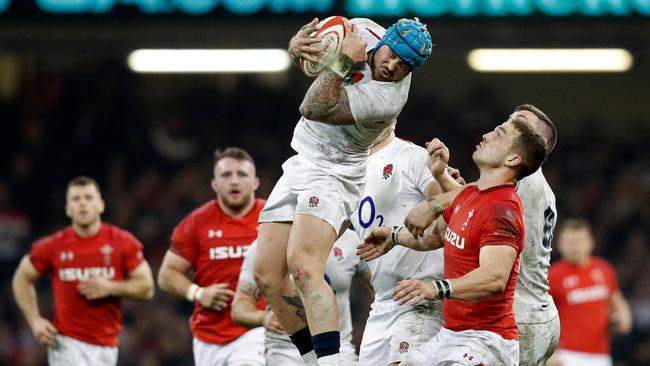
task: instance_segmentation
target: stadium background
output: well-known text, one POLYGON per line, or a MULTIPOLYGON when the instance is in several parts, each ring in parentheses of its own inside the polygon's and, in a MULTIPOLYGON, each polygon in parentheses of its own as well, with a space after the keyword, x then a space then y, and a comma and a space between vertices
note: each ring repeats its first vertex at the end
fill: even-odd
MULTIPOLYGON (((43 365, 45 350, 36 345, 11 296, 10 277, 21 256, 28 251, 32 240, 67 225, 63 209, 66 182, 80 173, 98 178, 108 207, 103 219, 132 231, 145 245, 145 255, 156 271, 169 244, 168 238, 173 227, 187 212, 214 195, 209 187, 212 151, 217 147, 242 146, 255 157, 262 184, 257 196, 266 197, 281 173, 280 164, 292 154, 289 143, 298 114, 297 108, 310 81, 294 67, 284 72, 264 74, 137 74, 127 68, 126 55, 137 48, 285 48, 291 35, 314 15, 369 16, 386 27, 399 17, 418 15, 428 24, 436 46, 430 60, 415 73, 409 100, 397 124, 398 135, 419 144, 438 136, 452 149, 451 163, 470 181, 478 175, 469 157, 481 134, 503 120, 518 103, 530 102, 544 109, 559 126, 559 145, 545 166, 545 173, 558 198, 559 222, 568 217, 587 217, 596 229, 597 253, 615 264, 621 287, 633 310, 634 330, 629 336, 613 338, 615 365, 650 365, 650 232, 650 114, 648 110, 650 75, 650 2, 641 0, 455 1, 332 1, 246 0, 106 1, 0 0, 0 365, 43 365), (479 47, 618 47, 628 49, 635 59, 631 69, 623 73, 479 73, 468 68, 466 52, 479 47)), ((124 302, 125 324, 120 352, 120 365, 191 365, 191 337, 186 323, 192 305, 159 292, 151 303, 124 302)), ((362 288, 352 290, 358 341, 369 303, 362 288)), ((52 301, 48 281, 40 282, 38 294, 43 314, 52 315, 52 301)))

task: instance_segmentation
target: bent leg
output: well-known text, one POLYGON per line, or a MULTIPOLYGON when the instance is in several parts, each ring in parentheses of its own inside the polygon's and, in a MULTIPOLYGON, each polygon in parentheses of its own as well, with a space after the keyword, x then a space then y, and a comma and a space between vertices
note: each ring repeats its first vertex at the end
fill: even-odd
POLYGON ((339 330, 338 308, 333 291, 324 278, 325 263, 337 235, 333 227, 323 219, 310 215, 298 214, 296 217, 292 227, 288 245, 287 260, 288 266, 305 308, 307 320, 312 335, 339 330))
POLYGON ((258 234, 258 243, 254 274, 256 282, 270 304, 274 313, 287 332, 291 334, 307 326, 305 313, 294 285, 289 278, 287 264, 287 245, 292 225, 290 222, 268 222, 260 224, 258 234))

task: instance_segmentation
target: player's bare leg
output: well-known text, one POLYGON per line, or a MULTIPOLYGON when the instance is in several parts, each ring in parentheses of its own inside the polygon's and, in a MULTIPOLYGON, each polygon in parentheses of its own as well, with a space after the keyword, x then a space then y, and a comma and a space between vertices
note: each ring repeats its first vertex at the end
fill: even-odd
POLYGON ((260 224, 258 232, 258 245, 255 266, 255 280, 270 303, 274 313, 289 335, 307 326, 304 308, 296 291, 293 282, 289 279, 287 263, 287 245, 291 229, 291 222, 271 222, 260 224))
POLYGON ((288 243, 287 262, 295 284, 304 305, 308 324, 311 332, 314 349, 319 357, 319 364, 327 364, 324 358, 328 358, 338 365, 338 350, 340 343, 338 308, 334 294, 331 288, 324 278, 325 264, 329 253, 336 238, 336 233, 332 226, 322 219, 315 216, 298 214, 294 221, 288 243))

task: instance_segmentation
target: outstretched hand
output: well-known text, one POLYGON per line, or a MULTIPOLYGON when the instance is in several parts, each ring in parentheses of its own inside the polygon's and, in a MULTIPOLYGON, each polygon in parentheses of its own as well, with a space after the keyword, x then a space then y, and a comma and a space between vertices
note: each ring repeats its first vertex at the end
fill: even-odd
POLYGON ((393 245, 391 237, 391 227, 379 227, 372 229, 371 233, 364 239, 364 242, 357 246, 357 255, 362 259, 366 261, 371 261, 385 254, 392 249, 393 245))

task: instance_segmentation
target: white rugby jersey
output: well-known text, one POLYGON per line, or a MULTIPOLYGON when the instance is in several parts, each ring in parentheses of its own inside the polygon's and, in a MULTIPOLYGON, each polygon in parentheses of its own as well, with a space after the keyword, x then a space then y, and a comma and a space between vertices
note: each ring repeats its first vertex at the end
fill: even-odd
MULTIPOLYGON (((426 189, 434 180, 427 166, 428 153, 424 148, 395 137, 387 146, 371 155, 367 165, 366 183, 364 187, 361 200, 351 219, 358 236, 363 239, 376 227, 383 226, 403 225, 404 219, 410 210, 418 203, 426 198, 426 189)), ((373 276, 371 281, 375 291, 375 301, 392 301, 392 292, 398 281, 408 278, 421 279, 444 279, 443 254, 442 249, 425 252, 419 252, 398 245, 385 255, 368 263, 373 276)))
MULTIPOLYGON (((295 128, 291 146, 295 151, 317 164, 333 169, 336 173, 357 177, 365 175, 364 167, 369 154, 369 148, 380 134, 401 111, 407 100, 411 79, 411 73, 398 82, 383 82, 372 80, 370 65, 365 64, 363 69, 349 76, 344 82, 344 87, 347 93, 351 110, 355 123, 351 125, 335 126, 307 119, 302 116, 295 128)), ((363 18, 349 20, 367 43, 367 52, 371 51, 385 33, 385 29, 371 20, 363 18)))
MULTIPOLYGON (((329 278, 332 288, 335 293, 336 299, 339 309, 340 334, 342 343, 346 341, 350 342, 352 338, 352 325, 349 296, 352 277, 356 275, 361 275, 369 271, 367 264, 356 255, 356 248, 360 241, 354 231, 350 230, 346 230, 343 234, 334 244, 326 263, 325 272, 329 278)), ((257 250, 257 240, 251 244, 244 260, 238 281, 246 281, 252 284, 256 284, 253 277, 254 269, 254 264, 257 250)), ((266 330, 265 335, 267 345, 273 345, 274 342, 291 343, 291 341, 287 334, 280 334, 266 330)))
POLYGON ((547 182, 540 168, 534 173, 518 182, 516 190, 524 208, 525 236, 524 247, 520 258, 521 262, 519 276, 515 292, 514 309, 517 323, 538 323, 550 321, 558 312, 549 293, 548 274, 550 263, 551 243, 555 226, 557 221, 557 212, 554 194, 547 182))

